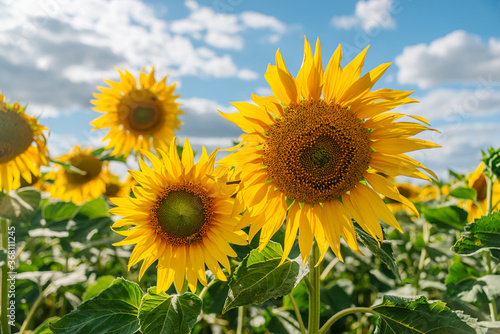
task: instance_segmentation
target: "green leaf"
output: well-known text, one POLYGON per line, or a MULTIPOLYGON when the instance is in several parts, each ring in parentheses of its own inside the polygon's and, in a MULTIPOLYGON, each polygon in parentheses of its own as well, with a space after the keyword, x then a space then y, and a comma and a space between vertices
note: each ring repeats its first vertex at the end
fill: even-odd
POLYGON ((479 327, 476 320, 460 312, 452 312, 443 302, 439 301, 429 302, 426 297, 408 297, 384 296, 383 303, 371 308, 379 314, 379 319, 374 334, 424 334, 470 334, 475 333, 479 327))
POLYGON ((354 224, 355 231, 359 241, 369 249, 375 257, 379 258, 391 271, 397 279, 401 280, 401 278, 393 253, 391 242, 385 239, 380 246, 378 242, 369 234, 362 229, 358 224, 354 224))
POLYGON ((465 230, 462 234, 462 237, 455 244, 452 248, 452 250, 461 255, 473 255, 479 252, 492 249, 500 249, 500 212, 495 212, 477 219, 476 219, 471 223, 465 226, 465 230))
POLYGON ((488 275, 481 277, 476 269, 463 263, 464 262, 456 261, 450 268, 446 283, 448 293, 452 296, 456 297, 465 302, 486 304, 500 296, 500 275, 488 275))
POLYGON ((78 213, 86 216, 91 219, 109 216, 108 212, 108 208, 106 202, 103 198, 97 198, 85 203, 79 210, 78 213))
POLYGON ((301 334, 300 326, 297 320, 290 313, 276 310, 272 313, 272 317, 269 322, 266 329, 271 333, 276 334, 301 334))
POLYGON ((228 294, 229 288, 227 282, 217 280, 207 291, 203 298, 203 312, 207 314, 213 313, 217 314, 222 312, 223 307, 228 294))
POLYGON ((236 269, 229 282, 229 294, 226 300, 223 311, 224 312, 239 306, 259 304, 272 298, 276 298, 289 294, 297 283, 296 280, 300 270, 300 265, 288 259, 280 266, 279 265, 283 252, 280 244, 270 241, 266 247, 260 252, 256 249, 252 250, 250 254, 246 257, 236 269))
POLYGON ((500 179, 500 148, 496 149, 496 150, 492 147, 490 147, 487 151, 487 152, 482 151, 482 160, 485 164, 485 172, 487 178, 488 176, 492 174, 496 175, 496 177, 500 179))
POLYGON ((138 313, 143 293, 137 284, 126 280, 122 278, 118 278, 113 281, 111 286, 94 298, 84 302, 76 309, 59 320, 55 323, 50 325, 51 330, 56 334, 84 334, 88 333, 97 334, 104 334, 108 333, 121 334, 134 334, 139 328, 139 324, 138 313))
POLYGON ((40 192, 36 190, 27 188, 23 188, 18 191, 12 191, 7 195, 0 191, 0 216, 12 220, 30 220, 32 216, 39 206, 41 197, 40 192))
POLYGON ((143 334, 153 334, 188 333, 191 331, 201 313, 202 301, 199 297, 189 292, 182 295, 176 295, 170 296, 164 293, 157 293, 155 287, 149 289, 148 293, 143 298, 139 311, 139 317, 141 325, 141 330, 143 334))
POLYGON ((477 197, 477 193, 475 189, 463 187, 458 187, 460 188, 456 188, 451 191, 450 191, 449 195, 458 198, 465 199, 475 201, 477 197))
POLYGON ((62 202, 58 201, 58 202, 49 203, 43 207, 42 211, 42 215, 45 220, 50 221, 60 221, 70 219, 74 217, 78 211, 78 207, 74 203, 70 202, 62 202))
POLYGON ((428 222, 440 228, 448 230, 451 228, 457 230, 462 230, 467 223, 467 219, 468 213, 463 209, 453 205, 437 208, 422 208, 423 213, 428 222))
POLYGON ((85 301, 90 299, 101 293, 102 291, 106 289, 111 285, 115 278, 115 277, 110 275, 107 275, 99 277, 97 281, 87 287, 87 289, 83 295, 81 300, 85 301))
POLYGON ((60 319, 60 317, 54 316, 56 317, 51 317, 47 319, 35 329, 32 333, 33 334, 52 334, 52 332, 49 327, 50 324, 60 319))

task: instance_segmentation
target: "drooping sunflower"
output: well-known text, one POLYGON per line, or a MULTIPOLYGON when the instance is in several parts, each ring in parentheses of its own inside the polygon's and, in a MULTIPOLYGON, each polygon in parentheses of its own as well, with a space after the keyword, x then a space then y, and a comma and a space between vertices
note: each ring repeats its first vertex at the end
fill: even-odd
POLYGON ((139 275, 140 280, 147 268, 158 259, 157 286, 158 291, 166 291, 174 281, 177 290, 181 292, 186 276, 189 289, 194 292, 199 281, 206 286, 207 282, 205 271, 205 265, 221 280, 227 280, 219 264, 231 272, 228 256, 237 256, 228 242, 240 245, 246 244, 247 236, 242 230, 235 230, 239 217, 235 209, 233 196, 236 186, 228 183, 227 173, 220 173, 221 167, 214 170, 215 151, 208 156, 204 147, 198 163, 194 165, 192 148, 186 138, 181 159, 178 154, 174 138, 167 153, 160 149, 161 159, 149 152, 142 151, 152 164, 152 169, 140 158, 141 171, 129 171, 140 186, 132 187, 135 198, 112 198, 111 201, 118 206, 109 212, 124 217, 114 223, 112 228, 118 233, 127 237, 115 246, 136 244, 129 260, 128 268, 143 260, 139 275), (127 230, 116 230, 129 225, 134 226, 127 230))
POLYGON ((25 108, 20 106, 17 102, 13 104, 4 101, 5 97, 0 94, 0 191, 4 189, 7 193, 20 187, 22 177, 31 184, 32 176, 36 177, 40 177, 40 166, 48 164, 46 141, 44 131, 48 131, 47 128, 39 124, 36 118, 30 116, 25 113, 25 108))
POLYGON ((295 79, 288 71, 278 49, 275 65, 269 65, 265 76, 274 96, 262 97, 252 95, 252 103, 232 103, 240 112, 220 115, 239 126, 245 133, 237 150, 220 161, 221 164, 233 166, 242 177, 237 197, 248 209, 241 224, 250 223, 250 239, 261 229, 259 249, 263 249, 272 236, 281 226, 286 218, 286 226, 283 261, 289 253, 299 230, 299 246, 305 264, 315 238, 321 253, 320 262, 330 246, 340 260, 340 236, 354 250, 359 252, 351 216, 367 232, 376 239, 384 237, 378 219, 400 230, 400 226, 381 198, 379 194, 402 202, 418 214, 415 206, 398 191, 394 183, 378 173, 393 176, 401 175, 431 180, 422 170, 437 178, 434 173, 403 153, 440 146, 431 142, 409 137, 430 129, 424 117, 408 116, 423 123, 396 121, 406 115, 390 111, 395 107, 416 101, 408 97, 412 92, 386 89, 370 90, 391 64, 383 64, 360 77, 367 48, 345 67, 341 67, 342 50, 340 44, 324 71, 320 51, 320 43, 318 39, 314 56, 306 38, 303 63, 295 79))
MULTIPOLYGON (((477 198, 476 196, 477 203, 480 207, 475 203, 471 201, 467 201, 465 209, 468 213, 468 222, 474 221, 474 219, 479 218, 484 215, 486 215, 487 205, 487 189, 486 178, 484 174, 484 169, 485 165, 484 162, 481 162, 476 170, 468 177, 467 182, 468 187, 476 190, 477 198)), ((492 186, 493 187, 492 196, 492 204, 493 206, 499 203, 500 199, 500 182, 496 179, 492 186)), ((493 210, 498 210, 498 207, 494 207, 493 210)))
POLYGON ((99 197, 105 193, 108 180, 107 172, 108 162, 104 162, 100 160, 92 154, 92 150, 88 148, 83 149, 79 146, 75 146, 75 148, 68 154, 59 157, 55 160, 69 166, 65 169, 63 165, 55 163, 52 168, 52 171, 45 175, 45 180, 52 180, 52 183, 47 185, 47 190, 52 197, 59 198, 66 201, 72 201, 76 204, 79 205, 86 201, 99 197), (71 171, 71 167, 77 168, 71 171))
POLYGON ((154 68, 147 74, 141 71, 139 77, 139 88, 135 78, 127 70, 123 72, 117 69, 121 78, 121 82, 114 82, 110 80, 104 80, 111 86, 110 88, 98 87, 101 93, 93 95, 98 99, 90 101, 95 105, 94 110, 105 114, 89 123, 94 126, 92 130, 110 128, 109 132, 102 141, 109 140, 106 149, 113 148, 112 155, 128 155, 133 151, 138 152, 141 148, 150 152, 151 146, 166 150, 170 141, 174 135, 174 130, 180 129, 180 122, 177 116, 184 113, 178 108, 179 104, 175 102, 179 95, 174 95, 175 83, 169 86, 166 85, 167 76, 158 82, 154 79, 154 68))

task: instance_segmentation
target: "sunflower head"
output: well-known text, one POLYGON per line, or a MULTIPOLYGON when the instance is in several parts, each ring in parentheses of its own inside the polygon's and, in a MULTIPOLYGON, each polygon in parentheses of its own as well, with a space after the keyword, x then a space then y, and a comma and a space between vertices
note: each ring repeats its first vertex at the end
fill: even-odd
POLYGON ((106 172, 108 180, 106 184, 105 197, 124 197, 129 195, 131 190, 132 186, 138 184, 129 174, 126 179, 126 180, 122 182, 118 175, 112 174, 109 170, 106 172))
POLYGON ((261 229, 260 246, 261 250, 286 219, 286 233, 283 260, 288 255, 299 229, 299 246, 305 263, 315 238, 323 257, 330 246, 340 259, 340 236, 352 248, 358 252, 352 219, 377 240, 381 240, 383 235, 379 219, 400 230, 399 224, 383 201, 380 194, 402 203, 418 214, 413 204, 399 191, 394 182, 380 175, 386 175, 392 178, 401 175, 429 180, 436 175, 417 161, 407 156, 406 152, 440 146, 433 143, 410 137, 426 130, 432 130, 426 120, 420 117, 392 112, 397 106, 418 101, 408 97, 412 92, 384 89, 372 91, 372 87, 391 64, 383 64, 360 76, 368 47, 345 67, 341 68, 342 49, 339 45, 324 71, 318 39, 314 55, 306 38, 303 62, 296 78, 290 74, 278 49, 275 65, 269 64, 265 77, 274 95, 265 97, 252 95, 253 103, 233 103, 239 113, 221 115, 239 126, 245 133, 238 150, 221 160, 221 165, 234 166, 241 179, 237 199, 248 209, 243 220, 251 223, 250 239, 261 229), (405 115, 420 122, 396 122, 405 115))
POLYGON ((140 279, 151 264, 158 260, 157 285, 158 291, 166 291, 174 281, 179 292, 186 280, 191 291, 195 292, 198 280, 206 286, 205 265, 220 279, 227 280, 219 264, 231 271, 228 256, 237 256, 228 242, 241 245, 246 244, 247 235, 237 227, 239 220, 238 212, 235 208, 233 195, 237 187, 228 180, 228 172, 221 167, 214 169, 215 151, 208 156, 204 147, 198 163, 194 164, 192 148, 186 138, 181 159, 178 154, 174 137, 167 152, 159 149, 161 159, 146 150, 141 152, 150 162, 151 167, 140 158, 141 171, 129 171, 139 185, 131 187, 136 198, 124 197, 117 197, 110 199, 116 206, 110 212, 124 217, 113 224, 114 231, 127 237, 114 246, 135 244, 129 263, 129 268, 144 259, 140 272, 140 279), (131 228, 124 230, 120 228, 126 226, 131 228))
POLYGON ((46 141, 44 133, 47 129, 39 124, 36 118, 30 116, 25 113, 25 108, 20 106, 17 102, 13 104, 4 101, 5 97, 0 93, 0 190, 9 191, 21 187, 21 178, 31 183, 33 177, 39 177, 40 173, 39 166, 48 164, 46 141))
POLYGON ((80 146, 76 146, 71 152, 56 159, 57 163, 52 167, 52 171, 45 175, 45 179, 53 182, 47 186, 48 193, 49 191, 53 197, 68 201, 72 201, 76 204, 81 204, 86 201, 96 198, 104 194, 106 190, 106 185, 109 179, 107 170, 108 166, 108 162, 103 162, 93 155, 91 150, 87 148, 82 149, 80 146))
POLYGON ((167 149, 170 141, 174 135, 174 130, 179 129, 181 123, 178 119, 178 115, 183 114, 175 100, 180 96, 174 95, 175 84, 166 86, 166 76, 160 81, 155 81, 154 68, 147 74, 141 71, 139 77, 139 85, 134 77, 127 70, 123 72, 118 70, 122 82, 116 82, 105 80, 110 86, 109 88, 97 87, 102 92, 94 95, 97 99, 92 101, 95 110, 105 114, 90 123, 95 129, 111 128, 104 140, 110 139, 106 148, 113 148, 112 154, 128 156, 133 151, 137 152, 141 149, 150 150, 152 145, 155 148, 167 149))
MULTIPOLYGON (((467 184, 469 188, 476 190, 476 203, 471 201, 467 201, 465 209, 468 213, 468 221, 471 222, 475 219, 480 217, 486 214, 487 208, 487 183, 485 173, 485 165, 482 161, 474 172, 470 174, 467 180, 467 184), (479 203, 480 207, 477 205, 479 203)), ((492 187, 492 203, 494 204, 500 202, 500 184, 496 177, 492 187)))

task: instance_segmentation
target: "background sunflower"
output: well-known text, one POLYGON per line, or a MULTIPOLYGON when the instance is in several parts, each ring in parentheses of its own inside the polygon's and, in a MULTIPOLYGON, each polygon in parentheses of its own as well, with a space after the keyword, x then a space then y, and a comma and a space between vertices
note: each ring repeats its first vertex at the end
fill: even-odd
POLYGON ((92 150, 87 148, 83 149, 77 145, 71 152, 56 159, 56 163, 52 167, 52 171, 46 174, 44 178, 54 182, 46 187, 52 197, 59 198, 66 201, 72 201, 76 204, 81 204, 86 201, 96 198, 104 194, 106 190, 106 184, 110 181, 107 172, 108 166, 108 162, 101 161, 96 157, 92 155, 92 150))
POLYGON ((25 108, 20 106, 18 103, 11 104, 4 102, 5 97, 0 94, 0 189, 5 190, 7 192, 21 187, 21 176, 27 183, 31 183, 33 177, 39 177, 40 173, 39 166, 48 164, 46 138, 43 132, 49 130, 45 127, 40 125, 36 118, 30 116, 25 113, 25 108))
POLYGON ((127 70, 123 72, 117 69, 120 74, 121 82, 116 82, 105 80, 111 87, 110 88, 98 87, 101 93, 93 95, 98 99, 92 101, 95 110, 105 114, 90 123, 96 129, 111 128, 103 140, 110 140, 105 148, 113 148, 112 155, 128 155, 133 151, 138 152, 141 148, 150 152, 151 146, 166 150, 170 141, 174 135, 174 130, 180 129, 180 123, 177 116, 184 113, 178 109, 179 104, 174 102, 179 95, 173 95, 176 83, 166 86, 166 76, 161 80, 157 82, 154 77, 154 68, 147 74, 141 71, 139 77, 139 88, 135 79, 127 70))

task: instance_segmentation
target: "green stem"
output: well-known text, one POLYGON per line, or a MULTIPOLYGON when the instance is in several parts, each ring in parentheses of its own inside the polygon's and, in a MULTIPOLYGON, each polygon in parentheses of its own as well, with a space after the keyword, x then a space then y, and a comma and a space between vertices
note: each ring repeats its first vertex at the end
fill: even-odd
POLYGON ((210 287, 216 283, 218 281, 215 279, 213 280, 204 287, 200 293, 199 296, 200 299, 203 299, 204 296, 210 287))
POLYGON ((423 230, 424 248, 422 248, 418 265, 416 278, 415 279, 414 287, 415 295, 418 295, 419 291, 419 289, 421 274, 423 271, 425 264, 426 257, 427 255, 426 248, 425 248, 429 242, 430 238, 430 228, 427 222, 425 221, 424 220, 423 230))
MULTIPOLYGON (((490 172, 490 177, 486 177, 487 191, 487 214, 489 215, 493 209, 492 205, 493 185, 495 176, 490 172)), ((490 314, 492 322, 497 320, 497 315, 496 300, 492 300, 489 304, 490 314)), ((488 275, 493 273, 491 261, 491 252, 488 250, 486 253, 485 257, 488 275)))
MULTIPOLYGON (((11 334, 10 325, 8 322, 8 311, 7 311, 9 303, 8 288, 7 273, 8 275, 8 260, 6 259, 3 264, 1 270, 1 303, 0 301, 1 309, 1 333, 11 334)), ((9 221, 6 219, 0 217, 1 233, 1 249, 7 253, 8 243, 8 231, 9 221)))
POLYGON ((312 246, 311 254, 309 258, 309 264, 310 270, 309 275, 309 279, 311 286, 311 290, 309 296, 309 315, 308 330, 308 334, 316 334, 319 332, 320 318, 320 266, 315 266, 319 259, 319 249, 315 241, 312 246))
POLYGON ((246 310, 246 306, 242 306, 238 307, 238 316, 237 329, 236 334, 243 334, 244 325, 245 321, 246 310))
POLYGON ((337 313, 330 318, 323 326, 319 332, 319 334, 326 334, 329 328, 337 321, 341 318, 347 315, 360 312, 369 313, 373 314, 377 316, 379 315, 377 312, 370 308, 362 307, 353 307, 355 308, 351 308, 345 309, 337 313))
POLYGON ((302 334, 307 334, 302 318, 300 311, 298 307, 294 298, 290 292, 289 297, 293 306, 294 310, 297 320, 299 323, 300 329, 302 334))
POLYGON ((29 325, 34 316, 36 311, 38 308, 40 304, 44 299, 46 292, 50 287, 50 285, 43 291, 41 291, 41 287, 39 285, 39 296, 35 302, 32 306, 27 316, 24 321, 20 330, 19 334, 24 334, 24 333, 26 329, 29 325))

